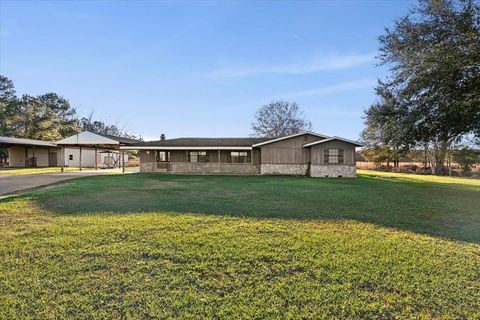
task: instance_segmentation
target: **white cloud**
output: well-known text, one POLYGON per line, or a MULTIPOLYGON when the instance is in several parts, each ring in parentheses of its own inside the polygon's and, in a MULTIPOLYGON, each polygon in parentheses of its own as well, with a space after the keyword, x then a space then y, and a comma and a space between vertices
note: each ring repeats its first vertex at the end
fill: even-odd
POLYGON ((342 55, 329 56, 313 60, 307 63, 271 66, 237 66, 225 67, 217 69, 208 74, 207 76, 212 78, 235 77, 239 77, 263 74, 287 74, 292 75, 314 73, 314 72, 338 70, 345 69, 373 61, 375 54, 354 54, 352 55, 342 55))

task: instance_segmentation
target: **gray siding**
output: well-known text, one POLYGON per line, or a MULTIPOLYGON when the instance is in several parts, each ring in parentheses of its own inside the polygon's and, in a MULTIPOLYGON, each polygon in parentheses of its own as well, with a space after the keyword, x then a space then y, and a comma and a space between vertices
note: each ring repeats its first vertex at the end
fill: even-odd
POLYGON ((321 140, 324 139, 313 135, 306 134, 301 136, 283 140, 265 145, 261 147, 261 164, 306 164, 310 159, 310 152, 309 148, 304 148, 303 145, 310 142, 321 140))
POLYGON ((314 165, 330 165, 325 163, 324 162, 324 150, 329 149, 340 149, 344 150, 344 161, 343 165, 355 165, 355 146, 349 143, 337 140, 333 140, 335 141, 331 141, 313 146, 311 148, 311 163, 314 165))
POLYGON ((261 163, 261 149, 259 148, 254 148, 252 151, 252 163, 255 165, 260 165, 261 163))

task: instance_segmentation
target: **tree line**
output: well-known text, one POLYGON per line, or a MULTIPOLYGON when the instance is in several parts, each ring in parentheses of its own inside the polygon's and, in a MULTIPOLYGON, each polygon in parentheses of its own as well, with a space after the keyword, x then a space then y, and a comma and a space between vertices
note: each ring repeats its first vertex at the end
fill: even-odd
POLYGON ((413 151, 423 150, 425 168, 429 163, 434 174, 443 174, 447 172, 445 164, 449 157, 453 156, 462 161, 479 161, 478 147, 480 138, 480 4, 472 0, 457 1, 449 0, 420 0, 418 6, 414 8, 405 16, 395 21, 393 28, 387 28, 384 35, 379 37, 379 56, 380 64, 389 66, 389 77, 379 81, 376 90, 378 100, 365 111, 365 122, 366 126, 361 135, 364 142, 367 146, 363 151, 364 158, 371 161, 388 161, 398 166, 399 158, 413 151))
MULTIPOLYGON (((93 119, 93 111, 89 116, 80 118, 75 108, 71 106, 68 100, 61 96, 55 93, 46 93, 38 96, 24 95, 17 97, 13 82, 5 76, 0 75, 0 136, 4 136, 49 141, 55 141, 86 130, 91 132, 108 134, 137 139, 141 139, 141 137, 129 133, 124 130, 116 123, 109 123, 93 119)), ((8 157, 8 153, 6 149, 0 147, 0 161, 4 161, 8 157)))
POLYGON ((110 123, 103 121, 93 119, 93 112, 86 117, 80 118, 75 108, 71 106, 69 101, 65 98, 55 93, 47 93, 38 96, 24 95, 17 97, 13 82, 5 76, 0 75, 0 135, 5 136, 30 139, 53 141, 59 140, 85 130, 97 133, 102 133, 137 139, 142 138, 124 130, 116 123, 110 123))

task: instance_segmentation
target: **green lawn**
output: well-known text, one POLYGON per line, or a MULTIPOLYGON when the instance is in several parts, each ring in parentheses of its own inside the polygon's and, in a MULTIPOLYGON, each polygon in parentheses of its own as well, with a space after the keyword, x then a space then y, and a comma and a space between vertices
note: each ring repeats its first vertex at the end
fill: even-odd
POLYGON ((455 319, 480 318, 480 180, 475 180, 364 172, 356 179, 318 179, 287 177, 241 177, 138 174, 86 177, 23 195, 6 197, 0 201, 0 319, 27 318, 223 318, 227 319, 304 318, 410 318, 423 319, 436 318, 455 319))

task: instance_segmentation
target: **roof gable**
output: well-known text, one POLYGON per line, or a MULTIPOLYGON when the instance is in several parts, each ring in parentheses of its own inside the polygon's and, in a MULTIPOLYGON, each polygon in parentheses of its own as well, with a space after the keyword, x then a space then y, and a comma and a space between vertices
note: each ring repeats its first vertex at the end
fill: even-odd
POLYGON ((304 144, 303 147, 309 147, 320 144, 336 140, 341 141, 352 144, 359 147, 363 146, 363 145, 355 141, 344 138, 338 137, 339 136, 335 136, 322 140, 311 142, 304 144))
POLYGON ((76 134, 58 141, 56 143, 60 145, 118 145, 119 142, 101 135, 87 131, 83 131, 83 132, 76 134))
POLYGON ((321 134, 313 132, 302 132, 300 133, 299 133, 282 137, 270 139, 267 140, 253 145, 253 147, 257 147, 272 143, 296 137, 308 134, 311 135, 316 136, 320 138, 330 138, 330 136, 328 136, 321 134))

